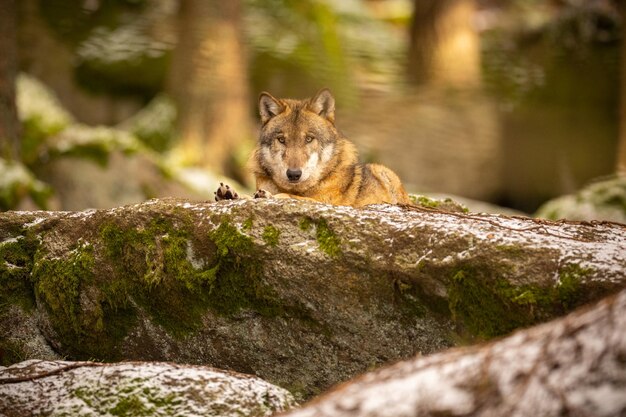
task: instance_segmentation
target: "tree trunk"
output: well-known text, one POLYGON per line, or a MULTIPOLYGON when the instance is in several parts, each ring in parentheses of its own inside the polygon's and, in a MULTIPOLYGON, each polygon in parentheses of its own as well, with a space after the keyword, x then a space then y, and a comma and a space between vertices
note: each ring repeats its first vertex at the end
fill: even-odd
POLYGON ((626 283, 626 226, 612 223, 547 222, 524 218, 443 212, 419 207, 373 206, 360 210, 292 200, 264 200, 193 204, 177 200, 153 200, 145 203, 108 210, 77 212, 0 212, 0 352, 0 361, 7 364, 51 350, 70 359, 151 360, 197 363, 254 374, 306 398, 378 365, 422 353, 432 353, 460 342, 488 338, 564 314, 577 306, 616 291, 626 283), (27 341, 23 336, 29 334, 35 321, 43 337, 27 341))
POLYGON ((616 170, 618 173, 626 175, 626 1, 622 0, 618 2, 618 7, 620 8, 622 27, 620 74, 620 96, 619 119, 619 136, 617 153, 616 170))
POLYGON ((602 301, 593 307, 580 310, 564 318, 513 335, 495 343, 449 351, 427 357, 419 357, 360 377, 296 411, 284 415, 285 417, 328 416, 338 417, 393 416, 413 417, 422 416, 616 416, 626 415, 626 300, 626 290, 618 295, 602 301))
POLYGON ((473 0, 414 0, 414 10, 410 30, 408 58, 408 77, 410 82, 417 85, 430 84, 470 89, 480 85, 480 41, 472 22, 475 5, 473 0))
POLYGON ((179 19, 179 41, 174 53, 169 83, 169 88, 178 104, 179 112, 179 130, 181 142, 178 148, 179 155, 184 163, 204 166, 221 173, 233 174, 233 157, 238 147, 250 140, 252 134, 249 111, 250 102, 244 43, 242 39, 241 1, 197 0, 181 0, 179 19))
POLYGON ((17 58, 17 16, 15 0, 0 0, 0 158, 15 160, 19 160, 19 145, 20 132, 15 95, 15 83, 18 69, 17 58))
POLYGON ((221 416, 242 416, 255 417, 268 416, 294 405, 293 397, 285 390, 254 377, 200 366, 184 366, 166 363, 144 363, 140 362, 109 364, 91 362, 41 361, 35 360, 0 369, 0 415, 8 417, 54 415, 87 416, 188 416, 192 415, 221 416))

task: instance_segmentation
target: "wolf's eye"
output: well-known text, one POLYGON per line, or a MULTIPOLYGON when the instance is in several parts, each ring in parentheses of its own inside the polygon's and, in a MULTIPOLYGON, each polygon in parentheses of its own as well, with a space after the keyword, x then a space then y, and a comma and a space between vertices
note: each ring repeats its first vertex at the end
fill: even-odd
POLYGON ((306 143, 310 143, 315 139, 314 136, 310 135, 307 135, 305 139, 306 143))
POLYGON ((281 144, 285 144, 285 138, 283 134, 280 134, 276 136, 276 138, 281 144))

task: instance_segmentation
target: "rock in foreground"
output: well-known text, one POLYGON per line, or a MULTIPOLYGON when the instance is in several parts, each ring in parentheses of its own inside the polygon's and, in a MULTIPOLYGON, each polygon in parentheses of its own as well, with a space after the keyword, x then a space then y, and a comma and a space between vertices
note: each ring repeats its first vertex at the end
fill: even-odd
POLYGON ((278 411, 282 411, 294 405, 293 397, 288 392, 255 377, 198 366, 185 366, 166 363, 131 363, 106 364, 90 362, 42 361, 31 360, 0 369, 0 415, 10 417, 43 415, 48 416, 189 416, 193 415, 246 416, 269 416, 278 411))
POLYGON ((486 339, 560 316, 580 305, 619 291, 626 282, 626 226, 608 223, 552 222, 502 216, 444 212, 430 208, 381 205, 358 209, 292 200, 241 201, 213 203, 192 203, 180 200, 156 200, 113 209, 78 212, 0 212, 0 363, 9 364, 30 358, 51 359, 50 350, 71 360, 154 361, 201 364, 252 374, 285 388, 300 398, 309 398, 342 381, 388 362, 436 352, 465 340, 486 339), (24 338, 35 327, 41 333, 30 342, 24 338))
POLYGON ((580 310, 562 319, 519 332, 500 341, 485 345, 453 350, 400 363, 363 376, 282 417, 338 417, 499 416, 579 416, 616 417, 626 415, 626 290, 618 295, 602 301, 593 307, 580 310))

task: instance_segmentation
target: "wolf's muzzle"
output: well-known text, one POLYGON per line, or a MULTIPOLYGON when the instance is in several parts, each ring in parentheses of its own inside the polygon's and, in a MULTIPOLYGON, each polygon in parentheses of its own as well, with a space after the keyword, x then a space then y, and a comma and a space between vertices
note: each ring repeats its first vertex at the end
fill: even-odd
POLYGON ((291 182, 296 182, 301 178, 302 174, 302 170, 298 169, 293 169, 295 170, 289 169, 287 169, 287 172, 286 172, 288 180, 291 182))

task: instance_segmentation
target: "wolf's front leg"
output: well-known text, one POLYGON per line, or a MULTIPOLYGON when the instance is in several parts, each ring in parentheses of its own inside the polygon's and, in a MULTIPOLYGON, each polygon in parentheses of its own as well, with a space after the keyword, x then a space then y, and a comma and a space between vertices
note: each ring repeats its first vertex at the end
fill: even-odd
POLYGON ((239 199, 239 196, 237 192, 228 185, 226 185, 222 183, 220 183, 220 187, 218 188, 216 192, 214 192, 216 201, 226 200, 230 200, 239 199))

